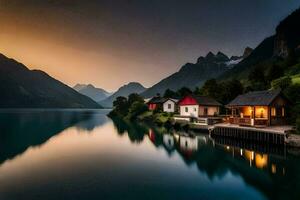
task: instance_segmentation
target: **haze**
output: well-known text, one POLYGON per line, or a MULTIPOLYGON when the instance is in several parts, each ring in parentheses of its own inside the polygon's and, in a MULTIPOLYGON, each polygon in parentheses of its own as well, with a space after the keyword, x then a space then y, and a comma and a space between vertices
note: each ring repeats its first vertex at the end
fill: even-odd
POLYGON ((101 1, 91 0, 87 1, 81 0, 26 0, 0 0, 0 52, 23 63, 32 69, 42 69, 57 79, 71 86, 77 83, 90 83, 110 91, 115 90, 122 85, 131 81, 137 81, 148 87, 180 69, 181 66, 187 62, 194 62, 200 55, 204 55, 209 51, 221 51, 229 55, 240 55, 246 46, 254 47, 266 37, 272 34, 280 20, 300 6, 300 0, 268 0, 263 1, 257 0, 246 1, 238 0, 225 1, 211 0, 207 1, 135 0, 113 0, 101 1))

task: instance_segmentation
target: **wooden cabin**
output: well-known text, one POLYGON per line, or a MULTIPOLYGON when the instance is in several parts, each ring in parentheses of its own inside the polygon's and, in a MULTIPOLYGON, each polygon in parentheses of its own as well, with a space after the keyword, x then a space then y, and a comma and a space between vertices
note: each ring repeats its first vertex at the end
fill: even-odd
POLYGON ((187 117, 195 117, 193 118, 202 117, 210 117, 218 115, 219 113, 220 108, 222 105, 218 102, 212 98, 206 96, 202 96, 188 95, 183 98, 178 102, 179 108, 180 116, 187 117))
POLYGON ((230 113, 229 121, 231 124, 235 124, 245 126, 261 126, 282 125, 286 124, 286 109, 289 103, 289 101, 283 95, 280 90, 268 90, 264 91, 259 91, 251 92, 241 95, 237 97, 226 106, 228 108, 231 110, 231 115, 230 113))
POLYGON ((147 103, 149 111, 150 110, 155 110, 157 109, 162 110, 162 107, 164 102, 164 98, 158 96, 151 98, 147 103))
POLYGON ((153 110, 157 109, 162 111, 164 112, 173 113, 177 111, 177 104, 178 100, 177 99, 167 98, 158 97, 154 97, 147 102, 148 108, 149 110, 153 110))

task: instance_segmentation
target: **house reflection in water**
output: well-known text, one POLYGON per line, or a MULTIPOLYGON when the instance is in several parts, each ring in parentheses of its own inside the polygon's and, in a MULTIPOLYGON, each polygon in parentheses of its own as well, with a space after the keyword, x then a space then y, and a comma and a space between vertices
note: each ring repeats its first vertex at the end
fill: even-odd
POLYGON ((152 143, 156 146, 162 145, 166 151, 170 154, 176 151, 181 154, 185 161, 189 163, 193 160, 197 163, 199 158, 203 158, 203 152, 206 152, 208 147, 215 149, 218 153, 221 150, 223 153, 228 154, 235 160, 240 161, 248 165, 249 167, 264 171, 275 175, 284 176, 286 173, 285 163, 286 159, 285 155, 284 150, 279 150, 275 151, 272 146, 268 151, 268 149, 260 150, 259 145, 255 148, 242 147, 237 145, 231 141, 224 142, 210 138, 208 135, 204 135, 191 133, 192 134, 178 132, 172 133, 161 133, 157 132, 158 130, 149 129, 148 136, 152 143))
POLYGON ((198 142, 197 137, 180 136, 180 137, 179 141, 180 149, 185 155, 189 157, 190 156, 195 152, 198 150, 198 142))
POLYGON ((172 150, 170 149, 174 149, 175 145, 174 147, 175 143, 173 135, 169 134, 164 134, 163 137, 163 142, 167 149, 172 150))
MULTIPOLYGON (((281 164, 278 160, 280 156, 276 156, 276 159, 272 159, 272 155, 270 155, 266 153, 261 153, 250 150, 240 148, 226 145, 220 145, 226 152, 231 153, 232 156, 236 159, 243 159, 248 161, 250 167, 254 167, 258 169, 265 170, 271 172, 272 174, 285 175, 286 171, 285 167, 281 164)), ((285 160, 284 156, 282 159, 285 160)))

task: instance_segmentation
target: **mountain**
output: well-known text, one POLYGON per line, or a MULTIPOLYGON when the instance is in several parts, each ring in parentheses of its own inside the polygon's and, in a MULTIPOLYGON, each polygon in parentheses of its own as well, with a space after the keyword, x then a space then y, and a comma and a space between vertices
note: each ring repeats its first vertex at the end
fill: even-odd
POLYGON ((77 91, 78 91, 85 88, 87 85, 85 84, 77 84, 72 88, 77 91))
POLYGON ((299 26, 300 16, 300 9, 298 9, 280 22, 276 29, 276 34, 265 39, 252 51, 249 56, 236 65, 231 69, 220 75, 217 79, 223 80, 235 78, 236 79, 245 79, 249 74, 256 66, 261 65, 261 67, 265 67, 267 62, 276 62, 277 58, 284 59, 290 56, 293 56, 294 53, 299 52, 300 46, 300 30, 299 26))
POLYGON ((235 78, 236 79, 242 79, 247 77, 249 73, 253 68, 256 64, 264 62, 269 60, 272 59, 273 55, 274 41, 274 36, 270 36, 272 37, 267 38, 260 43, 246 58, 242 60, 231 69, 222 74, 218 77, 218 79, 223 80, 235 78))
POLYGON ((111 95, 111 94, 103 89, 94 87, 93 85, 89 84, 88 85, 82 84, 77 84, 72 88, 74 89, 80 93, 91 98, 92 99, 97 102, 102 100, 106 98, 111 95))
MULTIPOLYGON (((206 80, 217 77, 231 68, 235 63, 230 63, 233 61, 228 56, 221 52, 218 52, 216 55, 210 52, 204 57, 202 56, 198 58, 196 64, 188 63, 181 67, 181 69, 177 72, 162 80, 141 94, 145 97, 150 97, 155 95, 159 93, 163 94, 166 89, 177 90, 183 87, 188 87, 192 89, 196 87, 200 87, 206 80)), ((235 58, 237 57, 232 57, 235 58)))
POLYGON ((300 36, 299 38, 300 32, 299 24, 300 16, 300 8, 299 8, 279 23, 279 24, 276 28, 276 33, 274 41, 274 55, 279 56, 284 58, 288 57, 288 55, 296 49, 299 48, 300 42, 300 36))
POLYGON ((140 84, 141 83, 134 82, 130 82, 130 83, 121 87, 113 94, 107 98, 99 102, 99 104, 105 107, 112 107, 113 102, 117 97, 122 96, 126 97, 130 94, 133 93, 137 93, 139 94, 145 91, 147 89, 140 84))
POLYGON ((30 70, 24 65, 1 54, 0 55, 0 89, 1 93, 0 104, 0 108, 100 108, 100 105, 91 99, 81 94, 42 71, 38 70, 30 70))

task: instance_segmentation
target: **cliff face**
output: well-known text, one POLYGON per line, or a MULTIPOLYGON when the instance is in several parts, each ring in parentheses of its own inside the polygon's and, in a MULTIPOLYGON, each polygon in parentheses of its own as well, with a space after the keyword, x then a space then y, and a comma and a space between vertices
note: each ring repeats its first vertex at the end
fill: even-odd
POLYGON ((275 36, 274 45, 274 56, 276 56, 284 58, 288 57, 289 52, 289 48, 287 42, 286 36, 284 32, 277 32, 275 36))
POLYGON ((276 32, 274 44, 274 56, 278 56, 284 58, 288 57, 291 51, 295 51, 298 47, 300 44, 300 23, 299 25, 300 19, 300 9, 298 9, 295 11, 290 15, 282 21, 280 23, 276 28, 276 32))

